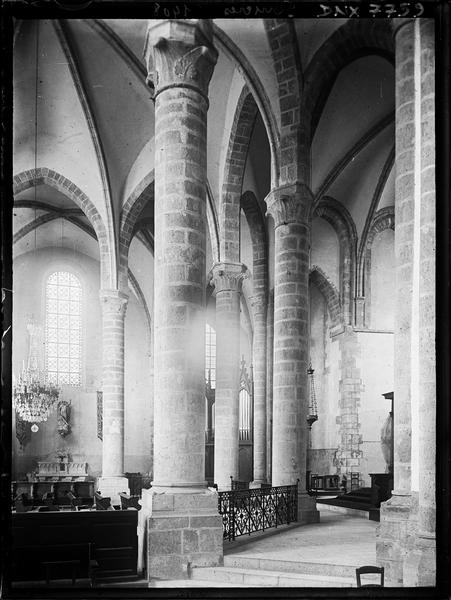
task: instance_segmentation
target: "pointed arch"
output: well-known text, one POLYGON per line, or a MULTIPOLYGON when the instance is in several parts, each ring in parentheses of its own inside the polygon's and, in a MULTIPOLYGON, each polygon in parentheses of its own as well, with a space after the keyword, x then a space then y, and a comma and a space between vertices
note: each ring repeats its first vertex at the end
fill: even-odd
POLYGON ((362 325, 366 327, 370 326, 371 314, 371 272, 372 260, 371 255, 372 245, 376 236, 383 231, 387 229, 395 230, 395 209, 393 205, 379 210, 374 217, 369 228, 364 247, 359 259, 359 271, 361 274, 361 289, 360 294, 364 303, 364 316, 362 325))
POLYGON ((225 161, 223 181, 221 193, 219 216, 220 234, 220 260, 224 261, 239 262, 240 256, 239 241, 239 218, 243 180, 250 141, 258 109, 253 97, 246 84, 242 90, 236 108, 225 161))
POLYGON ((314 55, 307 68, 305 73, 302 109, 303 118, 308 122, 308 139, 310 143, 313 138, 323 110, 330 92, 340 71, 356 59, 369 55, 379 55, 394 64, 394 40, 391 25, 384 19, 369 20, 349 19, 324 42, 314 55))
POLYGON ((247 221, 252 239, 253 261, 252 269, 253 289, 253 298, 258 297, 266 305, 267 300, 268 274, 267 241, 265 221, 254 193, 250 191, 246 191, 241 198, 240 206, 243 211, 247 221))
POLYGON ((355 278, 357 234, 355 225, 351 216, 345 207, 339 202, 331 197, 325 196, 320 201, 314 211, 314 216, 323 218, 332 226, 336 233, 339 241, 340 253, 339 269, 340 283, 340 294, 343 313, 343 320, 345 324, 351 324, 353 313, 353 300, 355 288, 355 278))
POLYGON ((110 237, 100 214, 90 199, 75 184, 65 177, 51 169, 44 167, 38 167, 40 168, 28 170, 18 174, 13 177, 13 194, 15 196, 22 191, 36 186, 45 184, 58 190, 75 203, 83 212, 89 221, 93 228, 99 244, 100 254, 101 276, 101 286, 107 288, 113 287, 115 276, 112 272, 110 254, 115 250, 110 248, 109 241, 110 237))
POLYGON ((304 128, 304 119, 301 120, 301 102, 303 83, 301 64, 295 28, 292 19, 265 19, 264 23, 271 51, 276 79, 278 85, 281 129, 280 146, 280 170, 279 185, 300 181, 310 184, 310 145, 306 143, 307 139, 303 132, 304 128))
POLYGON ((331 281, 327 277, 325 273, 317 266, 313 266, 309 275, 309 283, 315 285, 324 298, 332 325, 332 327, 337 328, 341 326, 341 308, 340 295, 338 291, 331 281))

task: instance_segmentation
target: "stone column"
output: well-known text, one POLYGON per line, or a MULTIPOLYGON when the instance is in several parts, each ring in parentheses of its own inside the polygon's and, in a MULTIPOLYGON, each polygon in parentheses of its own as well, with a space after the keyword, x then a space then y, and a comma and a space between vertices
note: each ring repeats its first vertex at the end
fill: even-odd
POLYGON ((98 479, 97 486, 103 496, 110 496, 113 504, 120 504, 119 492, 129 492, 128 481, 124 476, 124 325, 128 296, 119 290, 101 290, 100 295, 103 322, 103 331, 102 335, 103 345, 102 380, 103 404, 102 477, 98 479))
POLYGON ((253 398, 253 478, 252 486, 257 487, 266 482, 266 476, 267 428, 266 385, 266 316, 267 310, 265 294, 261 294, 251 298, 251 305, 253 310, 254 324, 253 347, 253 372, 254 376, 253 387, 254 391, 253 398))
POLYGON ((267 315, 267 324, 266 335, 267 343, 266 345, 267 349, 266 366, 267 364, 266 387, 266 404, 267 410, 266 414, 267 424, 267 433, 266 476, 268 482, 272 483, 272 433, 273 411, 273 375, 274 335, 274 289, 271 289, 268 296, 267 315))
POLYGON ((218 263, 213 268, 213 280, 216 291, 216 379, 215 402, 215 435, 214 458, 214 480, 220 490, 230 489, 231 477, 238 479, 239 456, 239 413, 240 359, 240 297, 242 282, 244 276, 243 265, 235 263, 218 263))
POLYGON ((381 506, 381 521, 377 552, 378 561, 386 568, 387 586, 435 585, 435 295, 435 191, 434 24, 432 20, 395 19, 392 24, 395 32, 396 52, 396 106, 395 245, 397 289, 395 329, 394 442, 394 489, 392 498, 381 506))
POLYGON ((292 485, 299 481, 299 522, 313 522, 319 520, 319 514, 316 510, 315 501, 306 494, 306 482, 308 431, 308 381, 307 370, 309 362, 309 299, 308 294, 310 230, 309 220, 312 198, 310 190, 304 184, 294 184, 281 187, 271 192, 266 199, 268 211, 273 217, 275 225, 275 280, 274 303, 274 342, 272 486, 292 485))
POLYGON ((154 90, 155 106, 155 235, 154 373, 154 486, 144 495, 143 506, 148 514, 147 563, 149 578, 174 579, 187 576, 190 565, 218 565, 222 560, 222 524, 217 505, 217 493, 206 488, 204 468, 205 458, 205 383, 204 379, 205 293, 206 153, 208 86, 218 55, 212 44, 212 26, 209 20, 193 19, 189 20, 150 20, 147 32, 145 55, 149 73, 148 82, 154 90))

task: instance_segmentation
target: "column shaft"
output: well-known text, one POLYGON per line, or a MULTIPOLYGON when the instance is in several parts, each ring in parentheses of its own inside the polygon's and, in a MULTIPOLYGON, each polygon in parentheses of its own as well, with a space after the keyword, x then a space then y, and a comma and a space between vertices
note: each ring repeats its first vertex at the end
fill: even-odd
POLYGON ((230 489, 230 477, 238 480, 239 456, 239 407, 240 343, 240 299, 241 281, 243 274, 242 266, 238 264, 222 263, 214 266, 213 274, 216 291, 216 379, 215 402, 215 439, 214 462, 214 479, 219 489, 230 489))
POLYGON ((264 296, 258 296, 251 299, 253 309, 254 319, 253 352, 253 373, 254 377, 253 386, 254 395, 253 396, 254 413, 253 428, 253 483, 258 484, 266 482, 267 423, 266 414, 266 334, 266 302, 264 296))
POLYGON ((305 481, 308 435, 307 415, 308 409, 307 373, 308 363, 308 321, 309 315, 308 292, 309 260, 309 240, 310 232, 307 218, 310 196, 304 187, 293 189, 291 185, 289 189, 279 191, 269 202, 268 210, 273 214, 275 223, 275 280, 274 303, 274 355, 273 400, 272 481, 273 486, 295 484, 299 478, 301 491, 305 491, 305 481))
POLYGON ((266 464, 267 470, 266 476, 268 482, 272 482, 272 433, 273 411, 273 369, 274 341, 274 290, 271 290, 269 294, 267 313, 267 328, 266 332, 267 340, 267 356, 266 360, 267 368, 266 385, 267 427, 267 460, 266 464))
POLYGON ((124 472, 124 322, 128 296, 116 290, 101 290, 101 299, 103 322, 103 362, 102 366, 103 416, 102 471, 102 477, 122 477, 124 472))

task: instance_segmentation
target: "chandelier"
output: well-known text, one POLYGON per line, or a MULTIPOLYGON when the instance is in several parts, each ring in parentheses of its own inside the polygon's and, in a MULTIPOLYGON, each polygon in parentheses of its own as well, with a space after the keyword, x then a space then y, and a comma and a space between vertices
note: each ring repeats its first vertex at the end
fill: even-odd
POLYGON ((311 430, 313 423, 318 420, 317 407, 316 395, 314 377, 314 370, 310 363, 307 371, 309 383, 309 411, 307 421, 310 430, 311 430))
POLYGON ((27 327, 30 335, 30 347, 28 365, 26 369, 24 365, 17 381, 13 382, 13 406, 20 417, 24 420, 33 424, 31 428, 32 432, 37 432, 39 428, 36 424, 47 420, 50 413, 55 406, 59 396, 59 388, 55 385, 48 381, 46 374, 38 368, 38 363, 36 353, 36 332, 37 326, 33 323, 29 323, 27 327))

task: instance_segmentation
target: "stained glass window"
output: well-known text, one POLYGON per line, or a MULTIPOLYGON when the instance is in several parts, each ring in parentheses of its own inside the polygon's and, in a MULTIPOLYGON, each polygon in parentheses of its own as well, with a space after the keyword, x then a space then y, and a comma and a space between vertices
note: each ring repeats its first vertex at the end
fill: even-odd
POLYGON ((216 334, 214 329, 210 325, 206 324, 206 338, 205 343, 206 349, 206 353, 205 370, 206 368, 205 376, 206 382, 210 381, 212 390, 215 388, 216 375, 216 334))
POLYGON ((79 279, 71 273, 63 271, 53 272, 47 280, 46 291, 46 363, 49 381, 59 385, 66 384, 77 386, 81 385, 81 311, 82 289, 79 279))

